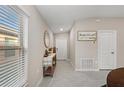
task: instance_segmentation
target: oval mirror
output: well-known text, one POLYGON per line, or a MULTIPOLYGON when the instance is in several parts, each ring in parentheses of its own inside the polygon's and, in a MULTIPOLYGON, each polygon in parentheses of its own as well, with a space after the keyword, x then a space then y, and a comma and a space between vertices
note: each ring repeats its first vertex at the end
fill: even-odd
POLYGON ((50 44, 50 37, 48 31, 45 31, 44 34, 44 44, 46 48, 48 48, 50 44))

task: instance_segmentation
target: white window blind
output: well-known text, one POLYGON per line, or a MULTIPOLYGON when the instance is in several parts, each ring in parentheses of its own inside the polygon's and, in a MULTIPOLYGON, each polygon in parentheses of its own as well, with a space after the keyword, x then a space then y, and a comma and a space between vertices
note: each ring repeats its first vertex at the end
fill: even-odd
POLYGON ((25 57, 24 40, 24 15, 20 9, 18 7, 14 6, 8 6, 0 5, 0 86, 3 87, 15 87, 24 86, 22 85, 26 82, 25 73, 26 67, 25 63, 26 61, 25 57))

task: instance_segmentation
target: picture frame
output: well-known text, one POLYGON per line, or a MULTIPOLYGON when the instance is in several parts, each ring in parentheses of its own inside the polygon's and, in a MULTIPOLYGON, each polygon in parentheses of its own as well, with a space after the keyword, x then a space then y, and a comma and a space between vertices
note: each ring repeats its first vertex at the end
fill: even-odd
POLYGON ((97 37, 97 32, 95 31, 78 31, 77 36, 78 41, 96 41, 97 37))

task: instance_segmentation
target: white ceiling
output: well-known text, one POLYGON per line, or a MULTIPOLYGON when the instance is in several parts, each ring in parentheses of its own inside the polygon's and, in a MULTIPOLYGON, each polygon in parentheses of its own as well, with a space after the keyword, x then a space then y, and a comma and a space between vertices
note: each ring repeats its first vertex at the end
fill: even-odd
POLYGON ((115 5, 109 6, 96 6, 88 5, 90 6, 79 5, 75 5, 71 6, 63 5, 64 6, 60 5, 54 6, 55 5, 49 6, 51 5, 39 5, 41 6, 36 6, 40 12, 43 17, 46 21, 52 31, 56 33, 61 32, 60 29, 61 28, 63 28, 64 31, 68 31, 70 30, 72 26, 74 21, 81 19, 91 18, 96 17, 94 18, 109 17, 124 17, 124 6, 113 6, 115 5))

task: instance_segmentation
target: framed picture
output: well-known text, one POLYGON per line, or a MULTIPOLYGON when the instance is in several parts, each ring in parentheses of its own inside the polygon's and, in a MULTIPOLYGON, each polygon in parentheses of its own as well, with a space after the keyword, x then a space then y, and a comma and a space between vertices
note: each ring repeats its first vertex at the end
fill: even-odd
POLYGON ((77 37, 79 41, 96 41, 97 36, 97 32, 93 31, 79 31, 77 35, 79 35, 77 37))

